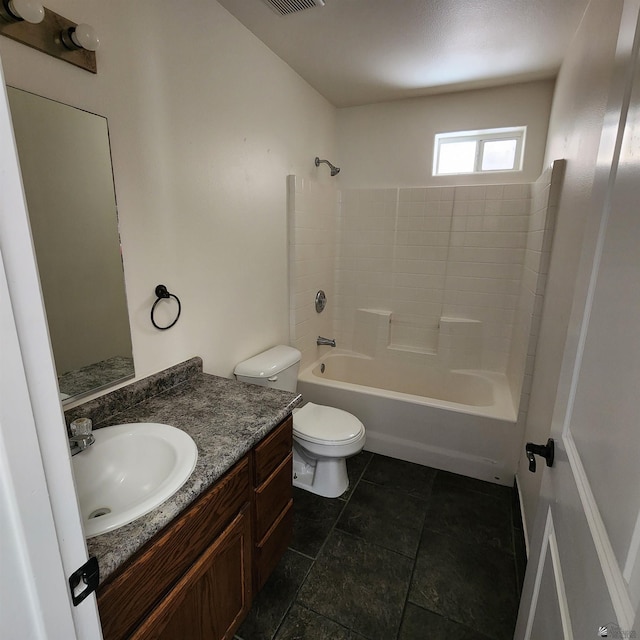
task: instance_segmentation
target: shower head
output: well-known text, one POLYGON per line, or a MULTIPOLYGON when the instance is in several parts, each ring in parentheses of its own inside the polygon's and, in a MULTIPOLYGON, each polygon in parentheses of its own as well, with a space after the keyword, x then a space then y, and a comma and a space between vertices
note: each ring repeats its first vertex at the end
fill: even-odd
POLYGON ((321 163, 326 163, 330 168, 332 178, 333 177, 337 175, 340 171, 340 168, 335 166, 327 160, 322 159, 322 161, 319 157, 315 157, 315 167, 319 167, 321 163))

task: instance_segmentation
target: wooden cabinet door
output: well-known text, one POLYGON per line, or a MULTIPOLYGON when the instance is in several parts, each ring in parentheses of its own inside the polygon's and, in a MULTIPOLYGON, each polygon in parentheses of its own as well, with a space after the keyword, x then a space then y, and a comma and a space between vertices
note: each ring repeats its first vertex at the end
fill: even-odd
POLYGON ((224 531, 225 527, 252 498, 250 484, 249 458, 245 457, 211 487, 204 491, 199 498, 152 539, 129 561, 98 587, 98 605, 102 622, 104 640, 129 640, 132 634, 153 611, 159 601, 164 598, 224 531))
POLYGON ((251 525, 248 504, 221 534, 218 538, 200 557, 170 592, 158 605, 132 636, 132 640, 176 640, 222 640, 230 639, 251 606, 251 525))

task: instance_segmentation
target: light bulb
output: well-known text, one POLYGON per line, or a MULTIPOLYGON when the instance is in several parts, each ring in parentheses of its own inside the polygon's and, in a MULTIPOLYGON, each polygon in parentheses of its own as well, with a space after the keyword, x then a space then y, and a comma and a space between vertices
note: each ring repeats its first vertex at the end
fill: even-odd
POLYGON ((71 38, 77 46, 90 51, 96 51, 99 46, 99 38, 94 28, 87 24, 78 24, 71 32, 71 38))
POLYGON ((45 16, 45 11, 43 5, 36 0, 10 0, 8 4, 9 11, 14 15, 22 19, 27 22, 35 24, 42 22, 45 16))

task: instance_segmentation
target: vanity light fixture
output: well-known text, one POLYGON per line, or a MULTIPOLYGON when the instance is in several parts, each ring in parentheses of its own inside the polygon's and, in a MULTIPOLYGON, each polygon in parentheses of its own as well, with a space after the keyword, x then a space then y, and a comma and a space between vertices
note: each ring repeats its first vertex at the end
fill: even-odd
POLYGON ((0 0, 0 34, 96 74, 97 72, 95 52, 99 45, 99 39, 93 27, 87 24, 77 24, 58 14, 44 7, 36 0, 0 0))
POLYGON ((45 12, 43 5, 36 0, 2 0, 0 7, 0 15, 6 22, 18 22, 23 20, 32 24, 39 24, 44 20, 45 12))
POLYGON ((99 39, 94 28, 90 25, 84 23, 64 30, 60 33, 63 44, 70 50, 84 49, 88 51, 96 51, 99 46, 99 39))

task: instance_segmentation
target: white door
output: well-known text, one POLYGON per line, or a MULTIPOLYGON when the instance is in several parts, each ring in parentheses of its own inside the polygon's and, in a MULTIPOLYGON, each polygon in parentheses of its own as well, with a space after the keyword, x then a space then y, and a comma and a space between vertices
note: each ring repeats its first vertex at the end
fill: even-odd
POLYGON ((0 637, 13 638, 53 638, 57 632, 59 638, 75 638, 75 631, 66 590, 66 579, 60 556, 45 476, 40 453, 10 297, 0 252, 0 511, 0 637))
POLYGON ((515 636, 518 640, 614 638, 640 638, 639 604, 640 600, 640 65, 638 61, 638 2, 627 2, 620 39, 626 38, 626 55, 621 59, 626 75, 626 89, 619 117, 605 123, 603 142, 608 134, 615 144, 613 168, 598 166, 595 177, 606 193, 604 210, 594 211, 588 224, 551 431, 556 445, 556 461, 550 470, 539 457, 538 463, 544 470, 541 498, 532 535, 531 550, 515 636))
POLYGON ((76 607, 72 606, 67 577, 87 561, 87 551, 76 496, 62 411, 24 197, 3 76, 0 65, 0 256, 3 265, 0 271, 0 361, 1 406, 0 412, 0 505, 2 509, 2 566, 0 570, 0 638, 80 639, 96 640, 102 637, 94 594, 76 607))

